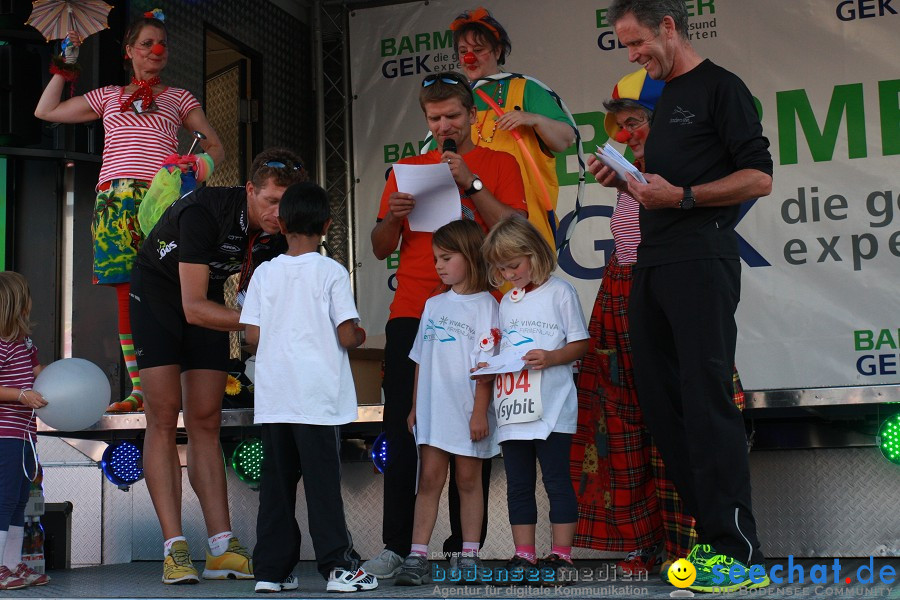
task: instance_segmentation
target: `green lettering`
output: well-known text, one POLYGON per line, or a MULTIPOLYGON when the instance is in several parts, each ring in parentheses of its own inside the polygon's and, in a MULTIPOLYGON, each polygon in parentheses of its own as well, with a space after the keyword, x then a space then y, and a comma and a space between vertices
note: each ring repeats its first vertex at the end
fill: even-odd
POLYGON ((704 14, 704 7, 710 9, 708 12, 710 14, 715 14, 714 0, 697 0, 696 6, 697 10, 697 16, 700 16, 704 14))
POLYGON ((434 32, 433 35, 434 40, 433 45, 433 49, 446 48, 453 48, 453 38, 451 30, 448 29, 443 32, 434 32))
POLYGON ((414 156, 417 154, 414 144, 411 142, 406 142, 403 147, 401 158, 404 158, 414 156))
POLYGON ((856 330, 854 333, 854 345, 856 351, 866 351, 874 349, 873 338, 873 332, 869 330, 856 330))
POLYGON ((846 114, 848 158, 861 158, 866 156, 865 114, 862 83, 835 86, 827 114, 824 128, 820 131, 805 90, 792 90, 776 93, 780 158, 782 164, 798 164, 798 144, 795 118, 800 123, 814 161, 819 162, 832 160, 839 130, 844 114, 846 114))
POLYGON ((879 334, 877 342, 875 344, 875 349, 879 350, 883 347, 888 347, 892 349, 897 349, 897 345, 891 334, 891 331, 888 329, 882 329, 879 334))
POLYGON ((386 265, 387 269, 392 270, 396 270, 399 266, 400 258, 400 254, 399 250, 392 253, 387 257, 386 261, 386 265))
POLYGON ((884 156, 900 154, 900 79, 880 81, 878 86, 881 121, 882 151, 884 156))
POLYGON ((412 42, 409 36, 404 36, 400 38, 400 42, 397 54, 402 54, 405 52, 409 53, 413 53, 413 47, 412 42))
POLYGON ((606 18, 608 10, 607 8, 596 9, 596 18, 597 28, 606 28, 610 27, 609 23, 606 18))
POLYGON ((396 41, 392 38, 381 39, 381 56, 384 57, 389 56, 393 56, 397 54, 396 49, 396 41))
POLYGON ((424 50, 431 50, 431 36, 427 33, 420 33, 415 35, 415 42, 416 52, 422 51, 424 45, 424 50))
MULTIPOLYGON (((589 125, 595 134, 591 140, 581 140, 584 154, 592 153, 596 150, 596 146, 605 143, 608 137, 603 126, 604 113, 599 111, 573 114, 577 126, 589 125)), ((577 163, 573 163, 575 167, 575 171, 569 172, 567 157, 575 155, 577 151, 574 144, 561 153, 557 153, 556 168, 559 186, 572 185, 578 185, 578 178, 577 163)), ((587 183, 596 183, 593 177, 587 177, 587 183)))
POLYGON ((399 145, 395 144, 389 144, 384 146, 384 163, 393 163, 400 159, 399 150, 399 145))
MULTIPOLYGON (((389 144, 384 146, 384 160, 385 164, 391 164, 396 162, 401 159, 413 156, 419 155, 426 144, 424 140, 416 142, 408 141, 401 144, 389 144)), ((432 143, 431 148, 434 147, 432 143)))

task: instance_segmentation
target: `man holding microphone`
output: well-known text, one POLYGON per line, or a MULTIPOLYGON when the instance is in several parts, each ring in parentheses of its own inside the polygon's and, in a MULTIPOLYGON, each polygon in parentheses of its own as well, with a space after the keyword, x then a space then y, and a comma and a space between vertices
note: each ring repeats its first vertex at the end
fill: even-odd
MULTIPOLYGON (((426 300, 440 290, 431 244, 432 232, 411 231, 407 218, 417 202, 412 195, 398 191, 395 177, 392 171, 384 188, 377 222, 371 234, 374 255, 382 261, 399 247, 400 255, 396 289, 385 331, 386 337, 383 389, 385 397, 384 428, 390 450, 385 472, 383 522, 384 551, 364 564, 364 569, 380 578, 393 578, 410 550, 415 502, 417 448, 405 422, 411 410, 416 364, 408 358, 426 300)), ((501 219, 514 212, 527 215, 524 190, 520 169, 513 155, 474 146, 471 137, 471 127, 476 117, 474 99, 465 76, 452 72, 430 74, 424 78, 419 96, 420 104, 438 148, 423 155, 402 159, 401 164, 432 164, 446 162, 460 190, 460 217, 474 220, 486 231, 501 219)))

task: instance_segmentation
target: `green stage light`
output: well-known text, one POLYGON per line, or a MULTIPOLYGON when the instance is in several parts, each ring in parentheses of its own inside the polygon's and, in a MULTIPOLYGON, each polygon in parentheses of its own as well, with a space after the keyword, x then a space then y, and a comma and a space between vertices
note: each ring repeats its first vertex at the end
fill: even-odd
POLYGON ((235 472, 242 481, 248 484, 252 487, 258 486, 261 478, 261 467, 263 455, 262 442, 259 438, 249 438, 242 441, 235 449, 232 456, 232 466, 235 472))
POLYGON ((883 455, 892 463, 900 465, 900 412, 884 420, 879 430, 877 440, 876 440, 883 455))

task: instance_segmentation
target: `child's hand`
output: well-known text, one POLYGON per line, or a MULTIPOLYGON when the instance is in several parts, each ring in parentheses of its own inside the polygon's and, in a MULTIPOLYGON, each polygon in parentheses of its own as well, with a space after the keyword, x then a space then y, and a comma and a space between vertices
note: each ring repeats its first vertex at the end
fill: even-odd
POLYGON ((19 402, 28 407, 34 409, 42 408, 48 404, 41 394, 33 390, 21 390, 18 398, 19 402))
POLYGON ((487 437, 489 432, 488 427, 488 423, 486 415, 473 413, 473 414, 470 420, 470 436, 472 441, 475 442, 479 441, 487 437))
POLYGON ((412 435, 413 429, 416 423, 416 412, 414 407, 408 416, 407 421, 408 430, 412 435))
POLYGON ((537 349, 528 351, 522 358, 525 362, 526 368, 538 370, 554 366, 555 363, 551 361, 552 355, 551 351, 537 349))
POLYGON ((474 373, 470 377, 470 379, 474 380, 478 383, 488 383, 492 384, 495 378, 495 374, 486 374, 482 375, 476 374, 476 371, 489 365, 485 362, 478 362, 476 366, 470 369, 470 373, 474 373))

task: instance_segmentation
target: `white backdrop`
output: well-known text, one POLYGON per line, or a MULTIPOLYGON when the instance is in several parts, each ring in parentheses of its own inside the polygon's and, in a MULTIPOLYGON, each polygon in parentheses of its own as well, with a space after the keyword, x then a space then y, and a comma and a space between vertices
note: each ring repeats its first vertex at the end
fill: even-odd
MULTIPOLYGON (((700 54, 739 74, 759 101, 775 165, 773 194, 750 205, 737 230, 742 239, 743 293, 738 312, 739 337, 737 363, 747 389, 803 388, 900 383, 900 302, 896 294, 900 260, 900 64, 897 59, 899 18, 890 2, 871 0, 688 0, 694 45, 700 54)), ((448 26, 460 11, 477 6, 446 0, 434 0, 353 11, 350 21, 354 156, 359 267, 356 272, 359 310, 369 332, 383 332, 391 298, 396 262, 374 260, 368 235, 375 222, 386 169, 400 157, 417 151, 427 129, 417 98, 420 81, 428 72, 459 68, 448 26)), ((559 93, 575 115, 586 152, 604 141, 602 102, 622 75, 635 70, 604 19, 609 0, 484 0, 484 4, 509 32, 513 48, 505 68, 538 78, 559 93)), ((571 242, 571 252, 560 257, 560 273, 576 285, 586 314, 591 310, 611 240, 608 222, 615 194, 589 180, 582 215, 571 242)), ((571 154, 563 162, 558 216, 562 218, 574 208, 577 166, 571 154)))

